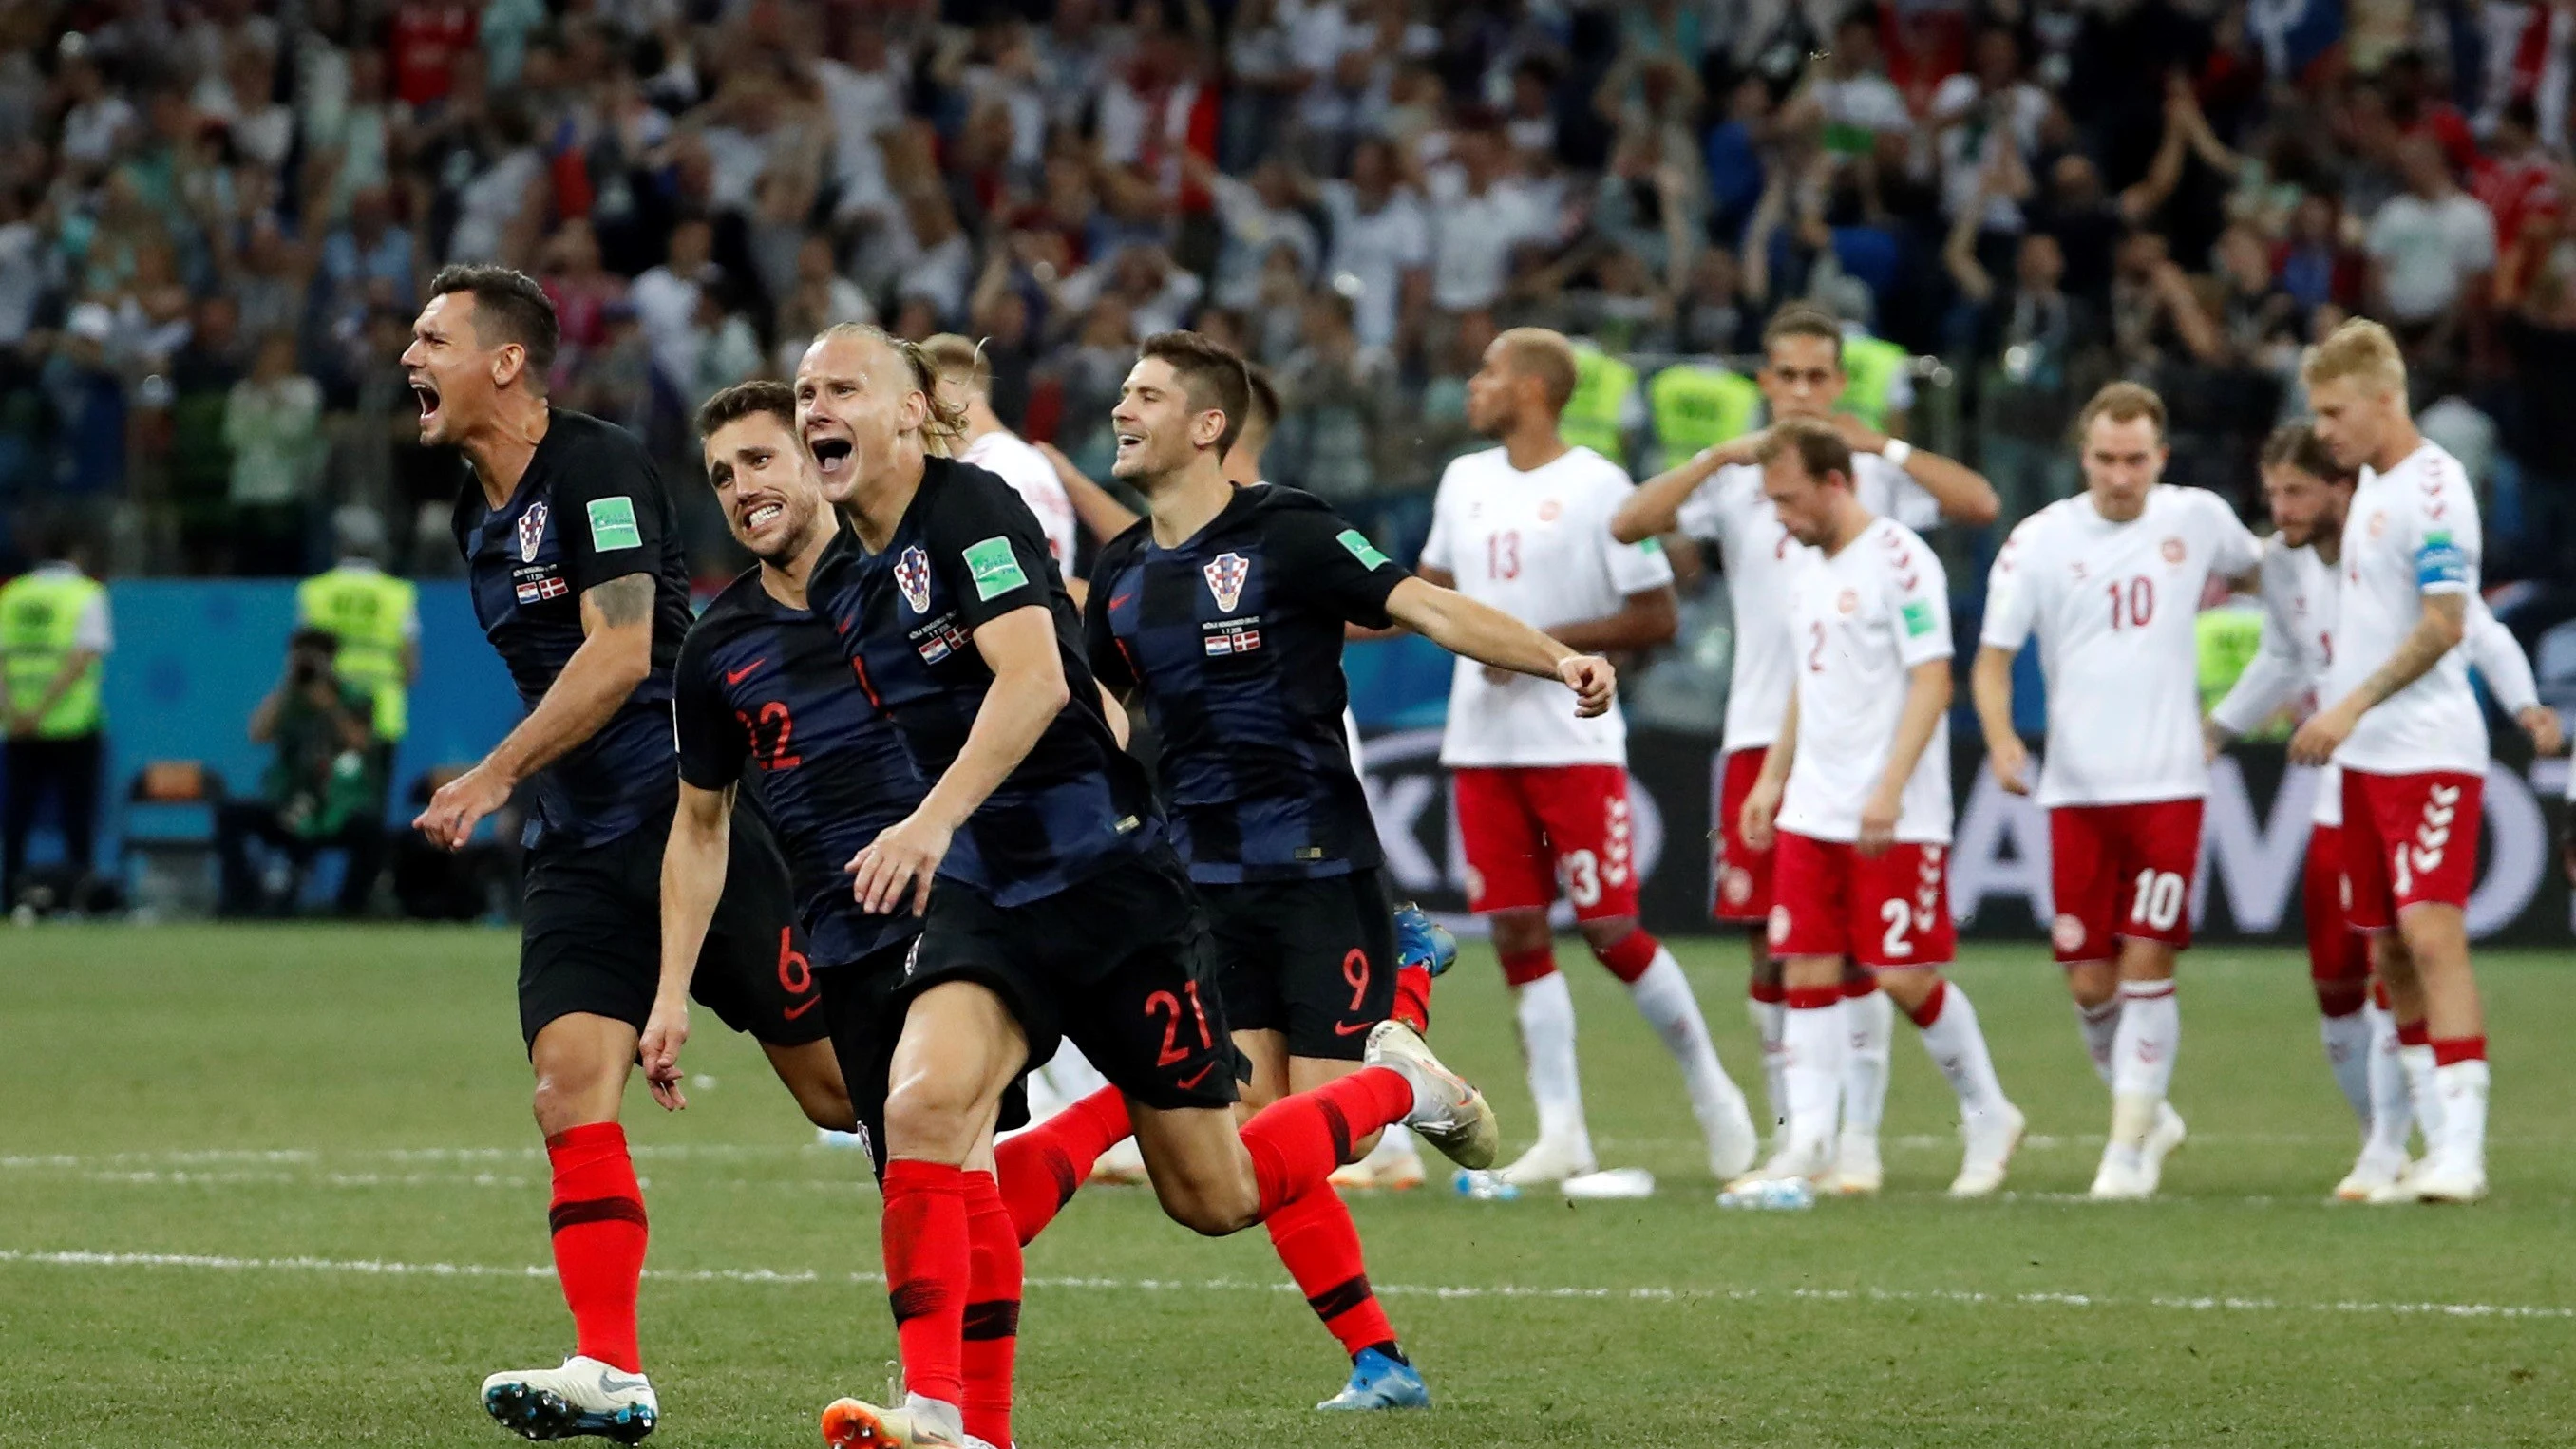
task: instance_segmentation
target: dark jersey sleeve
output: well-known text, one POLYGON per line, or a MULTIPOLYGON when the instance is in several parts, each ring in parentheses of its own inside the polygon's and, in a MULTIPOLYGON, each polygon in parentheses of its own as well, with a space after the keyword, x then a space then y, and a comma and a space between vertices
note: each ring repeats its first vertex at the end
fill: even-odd
POLYGON ((1294 579, 1298 588, 1350 623, 1376 630, 1391 625, 1385 604, 1393 589, 1409 576, 1362 533, 1321 501, 1302 494, 1274 499, 1264 521, 1265 549, 1274 559, 1273 579, 1294 579))
POLYGON ((698 627, 684 640, 678 657, 675 680, 675 728, 681 781, 693 787, 716 792, 738 783, 748 750, 747 734, 726 706, 717 682, 710 631, 698 627))
POLYGON ((1112 591, 1135 551, 1124 534, 1104 548, 1094 562, 1092 578, 1095 585, 1088 595, 1084 615, 1084 654, 1096 680, 1114 695, 1125 696, 1139 686, 1109 619, 1112 591))
POLYGON ((964 476, 982 470, 962 470, 946 484, 935 508, 924 521, 923 543, 933 567, 944 579, 970 629, 1028 606, 1050 607, 1056 583, 1047 546, 1033 516, 1001 480, 990 475, 964 476))
POLYGON ((631 574, 659 575, 663 562, 668 509, 659 475, 644 447, 620 431, 603 426, 563 468, 551 495, 558 512, 556 525, 565 550, 567 578, 575 594, 631 574))

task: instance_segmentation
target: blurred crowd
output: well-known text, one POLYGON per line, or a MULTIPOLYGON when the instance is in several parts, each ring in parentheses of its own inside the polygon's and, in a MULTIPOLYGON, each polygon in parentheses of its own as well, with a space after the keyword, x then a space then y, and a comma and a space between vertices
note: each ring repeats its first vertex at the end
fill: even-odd
MULTIPOLYGON (((1464 379, 1497 327, 1548 324, 1626 360, 1617 446, 1643 471, 1663 452, 1644 379, 1676 357, 1742 357, 1771 308, 1801 297, 1927 361, 1898 381, 1889 419, 1987 469, 2014 517, 2077 487, 2062 432, 2074 402, 2113 375, 2154 383, 2176 413, 2176 476, 2249 500, 2254 444, 2296 398, 2298 349, 2353 311, 2386 319, 2406 340, 2427 428, 2467 461, 2489 498, 2490 578, 2548 571, 2576 539, 2576 436, 2546 420, 2576 378, 2576 241, 2562 212, 2575 9, 2538 0, 648 0, 644 0, 23 0, 0 9, 0 529, 68 510, 116 572, 294 574, 326 562, 334 516, 373 513, 402 572, 449 572, 453 462, 419 452, 398 357, 423 279, 445 260, 497 259, 540 276, 563 314, 555 398, 638 429, 686 480, 693 405, 730 381, 786 371, 813 331, 842 319, 987 338, 1003 420, 1105 474, 1105 414, 1142 334, 1192 324, 1273 368, 1289 401, 1268 467, 1362 515, 1418 498, 1464 445, 1464 379)), ((700 520, 710 568, 725 563, 719 528, 700 520)))

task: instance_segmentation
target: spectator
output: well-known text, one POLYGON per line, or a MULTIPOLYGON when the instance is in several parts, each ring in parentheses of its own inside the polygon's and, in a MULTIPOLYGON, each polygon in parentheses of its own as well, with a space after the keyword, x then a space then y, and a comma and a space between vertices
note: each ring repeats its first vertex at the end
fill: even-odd
POLYGON ((701 293, 720 279, 712 266, 713 228, 705 218, 690 216, 671 230, 667 259, 638 276, 630 289, 636 317, 651 351, 657 375, 676 397, 692 389, 698 373, 694 329, 701 293))
POLYGON ((1489 125, 1480 124, 1458 132, 1452 139, 1453 163, 1431 171, 1430 202, 1434 219, 1431 296, 1434 307, 1448 314, 1490 309, 1502 299, 1516 247, 1541 235, 1545 223, 1534 200, 1520 183, 1506 174, 1506 155, 1500 134, 1489 125))
POLYGON ((2089 303, 2064 291, 2065 258, 2054 235, 2041 231, 2026 232, 2015 245, 2015 265, 2008 286, 1998 286, 1976 256, 1983 206, 1971 203, 1957 213, 1943 259, 1969 311, 1962 343, 1976 365, 1981 469, 1996 485, 2007 524, 2075 491, 2080 480, 2065 437, 2076 407, 2101 379, 2102 328, 2089 303))
POLYGON ((293 907, 291 892, 296 878, 321 850, 337 847, 348 853, 337 906, 343 916, 363 913, 381 865, 386 790, 376 760, 373 700, 367 687, 341 677, 335 667, 336 642, 330 632, 310 626, 294 630, 281 677, 252 713, 247 732, 252 742, 273 748, 256 800, 226 801, 217 809, 216 834, 221 870, 220 909, 227 915, 264 914, 293 907), (281 853, 283 866, 265 875, 256 868, 248 847, 255 840, 281 853))
POLYGON ((315 282, 318 292, 316 304, 326 331, 355 327, 376 307, 410 310, 418 306, 419 260, 412 232, 393 221, 391 194, 381 186, 370 186, 350 195, 346 223, 331 230, 323 239, 315 282))
POLYGON ((2497 262, 2496 225, 2488 210, 2456 186, 2440 144, 2431 136, 2408 136, 2399 143, 2397 155, 2407 190, 2387 202, 2370 221, 2365 248, 2373 264, 2370 294, 2375 310, 2415 349, 2447 343, 2462 311, 2480 300, 2477 294, 2497 262))
POLYGON ((258 342, 250 375, 233 386, 224 418, 224 440, 233 457, 229 497, 233 521, 232 571, 245 574, 296 575, 305 571, 305 533, 313 470, 320 457, 321 388, 297 370, 295 340, 287 333, 271 333, 258 342))
POLYGON ((104 720, 101 691, 104 662, 115 644, 106 589, 84 571, 66 529, 41 530, 30 542, 37 565, 0 588, 0 728, 5 730, 6 807, 0 822, 0 906, 15 910, 23 903, 28 842, 40 809, 51 800, 63 835, 68 890, 59 899, 75 898, 93 867, 104 720))
POLYGON ((1399 155, 1389 143, 1369 139, 1353 149, 1348 179, 1326 179, 1315 188, 1332 232, 1326 267, 1331 285, 1352 297, 1355 332, 1364 345, 1383 348, 1394 341, 1399 325, 1425 305, 1429 295, 1430 229, 1417 194, 1399 185, 1399 155))

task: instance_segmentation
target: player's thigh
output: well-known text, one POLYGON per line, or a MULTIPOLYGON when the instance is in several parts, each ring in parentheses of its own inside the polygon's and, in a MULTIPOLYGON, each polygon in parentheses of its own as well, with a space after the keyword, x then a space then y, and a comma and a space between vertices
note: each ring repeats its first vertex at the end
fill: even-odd
POLYGON ((1395 992, 1395 951, 1391 898, 1381 871, 1371 870, 1299 883, 1278 893, 1274 928, 1278 942, 1287 1047, 1294 1058, 1358 1061, 1364 1054, 1368 1032, 1392 1012, 1395 992))
POLYGON ((1775 857, 1773 850, 1756 850, 1743 840, 1740 827, 1742 803, 1759 776, 1767 751, 1746 748, 1724 755, 1720 775, 1719 819, 1711 837, 1715 847, 1712 919, 1722 922, 1761 923, 1766 921, 1772 900, 1775 857))
POLYGON ((649 859, 644 829, 601 845, 578 848, 538 848, 528 856, 523 885, 521 948, 517 992, 523 1039, 531 1048, 551 1022, 571 1015, 603 1016, 639 1033, 648 1019, 659 980, 658 859, 649 859))
POLYGON ((2106 807, 2062 806, 2048 810, 2051 884, 2055 910, 2051 928, 2052 951, 2059 965, 2074 968, 2089 963, 2111 963, 2117 955, 2114 937, 2118 900, 2118 849, 2111 812, 2106 807))
POLYGON ((896 996, 909 941, 851 962, 831 965, 817 972, 824 1016, 836 1064, 875 1170, 883 1173, 886 1099, 894 1049, 904 1018, 896 996))
POLYGON ((907 996, 903 1026, 890 1060, 886 1113, 887 1155, 962 1165, 999 1117, 1003 1097, 1028 1062, 1029 1050, 1021 1025, 996 991, 979 980, 945 979, 907 996))
POLYGON ((1578 921, 1630 917, 1638 913, 1639 884, 1635 868, 1634 823, 1626 771, 1617 765, 1569 765, 1528 773, 1526 788, 1530 804, 1539 816, 1555 866, 1578 921))
POLYGON ((2352 824, 2350 782, 2360 781, 2387 871, 2389 911, 2398 918, 2425 904, 2464 909, 2473 885, 2482 811, 2483 777, 2449 771, 2399 775, 2367 775, 2347 769, 2347 829, 2352 824))
POLYGON ((1853 951, 1849 901, 1851 865, 1856 855, 1849 843, 1825 841, 1783 830, 1775 839, 1774 899, 1766 927, 1770 954, 1781 959, 1832 958, 1838 961, 1853 951))
POLYGON ((2341 832, 2339 826, 2314 825, 2302 871, 2302 914, 2313 982, 2360 982, 2369 976, 2367 940, 2353 928, 2346 902, 2347 886, 2342 868, 2341 832))
POLYGON ((1524 786, 1532 771, 1514 768, 1461 767, 1452 773, 1452 793, 1467 869, 1466 892, 1470 910, 1479 913, 1548 906, 1556 896, 1552 867, 1541 823, 1525 797, 1524 786))
POLYGON ((819 1039, 790 1046, 766 1041, 759 1043, 775 1074, 813 1125, 837 1131, 853 1131, 856 1125, 852 1105, 830 1041, 819 1039))
MULTIPOLYGON (((1852 959, 1873 973, 1898 972, 1950 965, 1955 956, 1956 936, 1947 901, 1946 877, 1947 847, 1938 844, 1897 842, 1875 857, 1853 853, 1847 907, 1852 959)), ((1902 990, 1891 987, 1890 995, 1904 1005, 1902 990)))
POLYGON ((2385 833, 2386 823, 2378 815, 2379 799, 2371 776, 2345 769, 2341 778, 2343 823, 2338 837, 2342 900, 2353 928, 2366 932, 2392 930, 2396 919, 2390 870, 2391 852, 2399 844, 2385 833))
POLYGON ((690 993, 733 1030, 749 1034, 768 1048, 793 1048, 823 1041, 829 1032, 818 1009, 820 996, 786 868, 764 831, 746 818, 740 818, 730 841, 726 883, 702 945, 690 993))
POLYGON ((2170 957, 2190 945, 2192 933, 2189 904, 2200 853, 2203 802, 2195 798, 2120 806, 2113 820, 2117 845, 2114 884, 2119 914, 2113 933, 2127 946, 2152 945, 2161 951, 2122 951, 2122 975, 2135 980, 2132 962, 2164 961, 2163 975, 2170 975, 2170 957))
POLYGON ((1158 1107, 1130 1098, 1130 1111, 1134 1137, 1161 1206, 1174 1221, 1204 1235, 1217 1236, 1237 1231, 1258 1219, 1260 1190, 1234 1114, 1226 1108, 1205 1106, 1158 1107))
POLYGON ((1061 1028, 1098 1070, 1133 1102, 1169 1110, 1230 1107, 1237 1097, 1237 1063, 1221 996, 1212 986, 1214 948, 1206 916, 1175 858, 1159 852, 1086 881, 1078 892, 1085 906, 1082 919, 1059 927, 1107 965, 1078 979, 1059 976, 1061 1028))

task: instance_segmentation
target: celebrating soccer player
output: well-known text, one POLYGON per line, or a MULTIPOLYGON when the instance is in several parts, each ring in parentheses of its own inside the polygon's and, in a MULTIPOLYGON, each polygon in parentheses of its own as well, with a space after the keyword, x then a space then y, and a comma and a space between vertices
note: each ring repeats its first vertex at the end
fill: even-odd
MULTIPOLYGON (((1556 968, 1548 909, 1562 891, 1593 954, 1620 979, 1681 1067, 1712 1171, 1722 1181, 1746 1168, 1759 1148, 1742 1094, 1723 1070, 1686 977, 1666 947, 1641 927, 1623 719, 1618 709, 1578 718, 1549 684, 1460 657, 1454 671, 1440 762, 1451 769, 1471 909, 1490 918, 1493 944, 1512 992, 1540 1129, 1535 1143, 1499 1175, 1514 1185, 1582 1179, 1598 1170, 1579 1091, 1572 995, 1556 968)), ((1562 438, 1558 421, 1576 385, 1576 356, 1560 334, 1524 327, 1497 336, 1469 384, 1468 422, 1501 446, 1454 460, 1443 473, 1419 570, 1424 579, 1523 621, 1576 650, 1602 652, 1642 648, 1671 639, 1678 619, 1670 566, 1657 543, 1616 544, 1609 520, 1633 487, 1620 466, 1562 438)))
POLYGON ((1832 1169, 1847 1036, 1841 1017, 1843 962, 1857 960, 1921 1029, 1924 1045, 1958 1097, 1966 1141, 1963 1165, 1949 1188, 1954 1196, 1982 1196, 1999 1188, 2024 1130, 2024 1116, 2002 1093, 1972 1004, 1940 971, 1954 956, 1955 932, 1947 904, 1946 857, 1952 822, 1946 713, 1952 695, 1946 573, 1914 531, 1863 508, 1852 487, 1852 451, 1837 429, 1818 420, 1793 419, 1772 426, 1760 449, 1764 487, 1790 537, 1820 552, 1804 556, 1789 585, 1795 680, 1775 742, 1743 804, 1740 827, 1753 849, 1777 849, 1769 945, 1785 962, 1784 1088, 1789 1119, 1771 1161, 1729 1190, 1754 1193, 1769 1185, 1822 1179, 1832 1169))
MULTIPOLYGON (((1639 543, 1675 529, 1717 543, 1734 625, 1715 844, 1715 920, 1747 925, 1751 959, 1747 1006, 1761 1041, 1772 1122, 1786 1119, 1780 1065, 1786 1008, 1780 963, 1768 947, 1767 924, 1773 899, 1773 856, 1744 842, 1739 828, 1740 808, 1776 735, 1791 690, 1794 647, 1786 620, 1790 578, 1807 551, 1786 533, 1764 491, 1757 456, 1765 435, 1758 431, 1715 446, 1641 485, 1621 503, 1612 520, 1612 535, 1622 543, 1639 543)), ((1877 433, 1854 416, 1829 412, 1846 387, 1838 322, 1808 306, 1793 305, 1776 314, 1763 335, 1764 364, 1756 379, 1773 420, 1827 419, 1853 447, 1853 487, 1864 509, 1920 528, 1937 517, 1976 526, 1993 521, 1997 496, 1982 476, 1949 459, 1877 433)), ((1845 1016, 1851 1036, 1832 1189, 1847 1194, 1875 1192, 1882 1178, 1877 1136, 1886 1087, 1894 1013, 1868 972, 1847 970, 1845 1016)))
POLYGON ((1205 1234, 1236 1232, 1313 1193, 1366 1136, 1404 1119, 1468 1167, 1490 1162, 1497 1133, 1482 1096, 1440 1065, 1409 1026, 1383 1021, 1368 1034, 1367 1068, 1273 1103, 1237 1129, 1234 1060, 1200 909, 1139 766, 1118 748, 1083 656, 1076 620, 1033 519, 999 478, 931 451, 957 431, 926 356, 873 328, 846 324, 826 331, 805 354, 795 385, 800 432, 855 546, 823 562, 810 587, 828 605, 861 688, 890 718, 929 789, 914 812, 879 834, 851 863, 857 899, 871 912, 913 911, 924 919, 899 995, 907 1015, 893 1055, 886 1111, 883 1240, 908 1396, 899 1409, 840 1399, 824 1412, 824 1436, 833 1445, 956 1445, 962 1437, 962 1348, 970 1275, 964 1172, 990 1134, 1010 1082, 1069 1036, 1126 1096, 1157 1194, 1170 1216, 1205 1234))
MULTIPOLYGON (((422 443, 456 447, 472 467, 454 513, 478 619, 516 681, 528 717, 477 765, 438 790, 414 823, 434 845, 455 850, 524 782, 533 787, 539 817, 525 872, 519 1006, 554 1183, 550 1220, 557 1271, 577 1328, 577 1351, 562 1367, 495 1374, 484 1383, 483 1404, 504 1426, 531 1438, 600 1433, 631 1440, 650 1432, 659 1411, 637 1351, 636 1294, 648 1236, 642 1198, 619 1119, 619 1102, 656 997, 659 861, 675 802, 670 672, 689 620, 687 574, 672 505, 642 444, 609 423, 548 404, 543 383, 559 338, 554 308, 533 279, 500 267, 450 267, 437 275, 402 361, 419 402, 422 443)), ((744 829, 726 847, 728 885, 694 965, 690 988, 730 1026, 754 1034, 812 1121, 842 1130, 855 1123, 831 1054, 777 850, 762 830, 744 829)))
POLYGON ((2166 1100, 2181 1036, 2174 966, 2190 939, 2189 903, 2198 858, 2207 773, 2199 723, 2195 620, 2211 578, 2231 579, 2255 569, 2261 548, 2225 501, 2205 490, 2160 485, 2167 452, 2163 401, 2136 383, 2114 382, 2090 399, 2075 425, 2087 489, 2036 513, 2015 528, 1994 562, 1972 688, 1994 776, 2010 793, 2031 794, 2028 753, 2014 728, 2011 670, 2024 641, 2038 636, 2048 704, 2047 749, 2035 790, 2050 822, 2054 952, 2066 975, 2089 1054, 2114 1099, 2110 1134, 2091 1191, 2096 1199, 2141 1199, 2155 1193, 2165 1157, 2185 1140, 2184 1122, 2166 1100))

